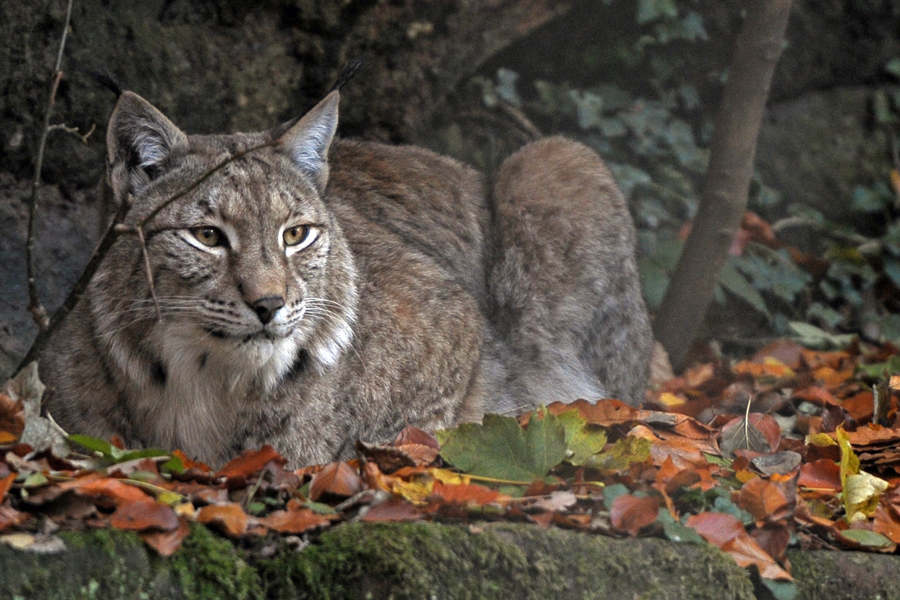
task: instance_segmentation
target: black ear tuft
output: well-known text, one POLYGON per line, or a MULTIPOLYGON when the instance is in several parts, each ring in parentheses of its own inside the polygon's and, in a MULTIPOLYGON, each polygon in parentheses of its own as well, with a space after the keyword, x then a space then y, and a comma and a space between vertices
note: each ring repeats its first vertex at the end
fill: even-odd
POLYGON ((364 54, 348 63, 342 69, 330 91, 340 90, 346 83, 352 79, 363 65, 368 55, 364 54))
POLYGON ((118 98, 126 91, 108 70, 107 68, 102 71, 81 67, 77 67, 77 70, 87 75, 113 92, 116 96, 118 98))

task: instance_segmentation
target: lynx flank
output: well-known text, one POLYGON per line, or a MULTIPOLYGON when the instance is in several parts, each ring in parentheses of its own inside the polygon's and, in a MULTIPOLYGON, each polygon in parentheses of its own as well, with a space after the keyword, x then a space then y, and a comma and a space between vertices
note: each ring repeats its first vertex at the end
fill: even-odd
POLYGON ((189 137, 141 97, 125 91, 112 114, 107 132, 109 183, 116 200, 131 205, 125 222, 135 224, 158 210, 144 228, 155 302, 138 237, 126 234, 117 241, 73 315, 55 337, 40 369, 52 391, 46 408, 65 430, 99 436, 118 435, 127 445, 175 448, 216 465, 245 449, 271 443, 296 466, 347 456, 356 440, 387 441, 408 424, 431 430, 482 417, 484 412, 519 412, 550 401, 615 397, 634 405, 641 401, 652 341, 635 265, 633 226, 622 196, 600 158, 587 147, 558 137, 532 143, 505 161, 489 191, 477 171, 422 149, 335 140, 339 96, 334 91, 300 120, 260 133, 189 137))

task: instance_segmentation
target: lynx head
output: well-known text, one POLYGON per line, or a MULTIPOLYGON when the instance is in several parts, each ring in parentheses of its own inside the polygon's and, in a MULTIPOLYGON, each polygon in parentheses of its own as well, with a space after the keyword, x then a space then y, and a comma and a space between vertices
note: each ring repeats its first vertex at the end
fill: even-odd
POLYGON ((111 116, 107 136, 109 181, 116 199, 130 207, 125 223, 142 226, 151 277, 146 276, 144 252, 136 235, 121 238, 96 278, 92 307, 102 333, 121 366, 141 384, 152 378, 134 357, 148 358, 166 369, 201 368, 209 361, 217 362, 236 379, 252 379, 270 387, 301 361, 308 359, 321 370, 334 363, 351 340, 356 301, 356 274, 346 241, 324 198, 329 175, 328 152, 336 130, 339 96, 335 90, 300 120, 264 132, 226 135, 188 136, 140 96, 125 91, 111 116), (158 299, 159 319, 150 283, 158 299))

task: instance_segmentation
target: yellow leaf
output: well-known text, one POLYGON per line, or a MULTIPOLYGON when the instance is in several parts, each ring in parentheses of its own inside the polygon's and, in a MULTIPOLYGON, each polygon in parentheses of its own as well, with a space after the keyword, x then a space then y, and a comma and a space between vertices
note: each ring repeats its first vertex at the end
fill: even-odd
POLYGON ((196 510, 194 506, 191 502, 183 502, 185 503, 180 503, 173 506, 175 513, 180 516, 194 517, 196 510))
POLYGON ((431 494, 434 484, 434 479, 427 477, 420 477, 415 480, 407 482, 399 478, 392 478, 391 484, 391 492, 415 504, 424 504, 427 497, 431 494))
POLYGON ((847 509, 848 522, 852 522, 864 519, 873 515, 878 505, 880 496, 889 486, 888 482, 864 472, 848 476, 843 492, 845 505, 847 509))
POLYGON ((434 468, 427 471, 435 480, 445 484, 469 484, 472 479, 468 476, 445 469, 434 468))
POLYGON ((837 443, 828 433, 818 433, 816 434, 808 435, 805 440, 806 445, 813 445, 821 447, 824 447, 836 445, 837 443))
POLYGON ((763 364, 773 367, 776 367, 782 370, 784 376, 792 376, 795 374, 793 370, 780 360, 774 357, 770 356, 763 357, 763 364))
POLYGON ((892 186, 896 194, 900 197, 900 172, 896 169, 892 169, 890 174, 890 178, 892 186))
POLYGON ((657 401, 664 406, 668 407, 679 406, 684 404, 687 402, 685 400, 669 392, 664 392, 659 397, 657 401))

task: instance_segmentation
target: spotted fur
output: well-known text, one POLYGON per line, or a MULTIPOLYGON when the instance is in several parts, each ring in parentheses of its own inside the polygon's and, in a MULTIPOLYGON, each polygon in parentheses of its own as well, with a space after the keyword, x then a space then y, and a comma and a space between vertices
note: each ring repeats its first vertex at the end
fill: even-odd
POLYGON ((271 443, 297 466, 348 455, 355 440, 387 441, 408 424, 431 430, 478 418, 487 410, 514 412, 552 401, 616 396, 635 405, 641 400, 651 340, 635 267, 633 227, 623 199, 599 157, 586 147, 557 137, 531 144, 505 162, 489 194, 479 173, 455 161, 418 148, 334 140, 339 95, 335 91, 298 122, 258 133, 189 137, 141 97, 125 91, 110 120, 107 137, 110 188, 117 201, 128 205, 127 224, 142 224, 152 279, 145 272, 144 251, 136 235, 118 239, 73 315, 55 337, 42 364, 42 376, 52 389, 46 408, 66 430, 100 436, 118 435, 127 445, 175 448, 217 465, 241 449, 271 443))

